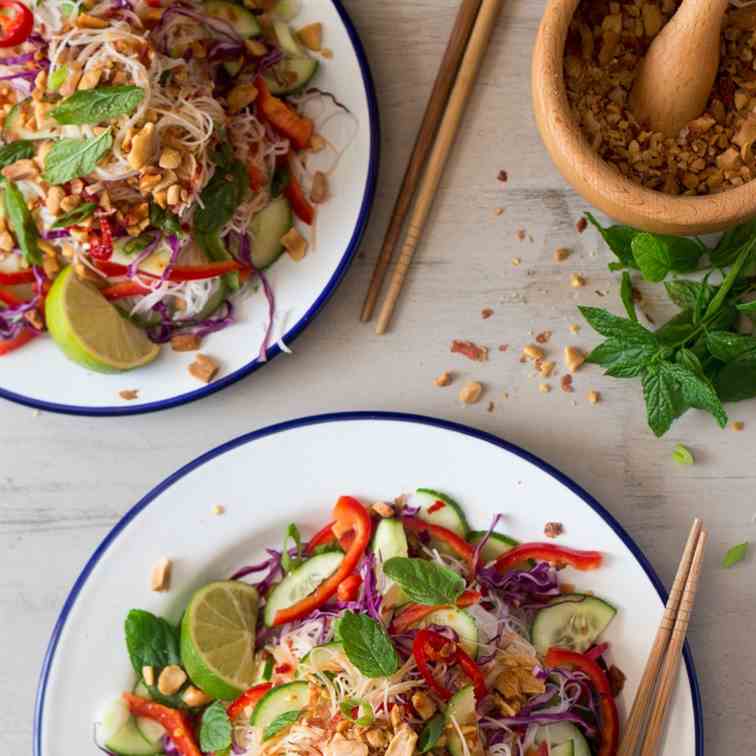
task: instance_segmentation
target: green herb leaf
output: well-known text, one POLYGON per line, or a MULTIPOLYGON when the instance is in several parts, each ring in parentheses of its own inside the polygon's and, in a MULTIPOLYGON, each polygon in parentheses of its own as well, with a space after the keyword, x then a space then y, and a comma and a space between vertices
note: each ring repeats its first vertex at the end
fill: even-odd
POLYGON ((606 228, 601 225, 591 213, 585 213, 586 217, 589 221, 599 232, 611 250, 617 257, 620 261, 621 265, 611 264, 610 268, 614 270, 624 267, 637 268, 632 249, 632 240, 639 232, 635 229, 628 226, 616 225, 606 228))
POLYGON ((716 287, 707 284, 681 279, 664 282, 667 293, 671 300, 683 310, 695 310, 697 304, 702 297, 705 298, 706 306, 711 300, 717 291, 716 287))
POLYGON ((265 681, 269 681, 272 679, 274 666, 274 662, 272 657, 268 656, 266 659, 265 664, 263 669, 262 678, 265 681))
POLYGON ((341 702, 340 707, 341 714, 349 721, 355 723, 356 725, 366 727, 371 725, 374 720, 374 711, 372 706, 366 699, 348 698, 341 702), (357 709, 357 717, 354 716, 354 709, 357 709))
POLYGON ((199 742, 201 750, 206 753, 222 750, 231 746, 232 738, 232 726, 224 705, 221 701, 214 701, 203 713, 199 733, 199 742))
POLYGON ((737 257, 743 245, 751 241, 756 235, 756 219, 752 219, 729 230, 721 237, 715 248, 711 251, 709 256, 713 266, 721 268, 731 264, 737 257))
POLYGON ((622 275, 620 293, 622 302, 630 319, 637 322, 638 318, 637 316, 634 298, 632 282, 628 272, 624 271, 622 275))
POLYGON ((339 634, 346 654, 352 664, 364 675, 370 678, 385 677, 392 675, 399 668, 399 661, 397 653, 391 641, 384 628, 372 618, 366 615, 347 612, 342 615, 339 624, 339 634))
POLYGON ((3 179, 5 209, 7 213, 9 225, 26 260, 31 265, 37 265, 42 263, 42 254, 38 245, 39 235, 31 213, 21 192, 13 182, 7 179, 3 179))
MULTIPOLYGON (((249 181, 245 165, 238 160, 230 159, 229 161, 218 164, 212 177, 201 193, 201 205, 195 210, 194 219, 194 229, 203 234, 208 234, 220 230, 231 218, 238 207, 242 202, 246 193, 249 181)), ((216 159, 222 159, 216 154, 216 159)))
POLYGON ((668 247, 655 235, 648 233, 639 233, 632 239, 632 250, 635 261, 646 281, 657 282, 662 281, 672 269, 672 260, 668 247))
POLYGON ((26 140, 18 140, 0 147, 0 169, 12 164, 19 160, 32 158, 35 150, 34 142, 26 140))
POLYGON ((705 375, 702 364, 696 354, 692 351, 686 348, 681 348, 676 355, 676 359, 677 363, 687 369, 691 372, 702 377, 706 376, 705 375))
POLYGON ((159 669, 174 664, 180 664, 179 636, 177 630, 165 620, 146 611, 133 609, 128 613, 125 623, 125 630, 126 642, 130 660, 137 675, 141 678, 143 666, 151 666, 159 669))
POLYGON ((42 178, 51 184, 62 184, 75 178, 89 174, 96 168, 98 162, 112 147, 113 139, 110 130, 106 130, 99 136, 91 139, 83 138, 66 138, 55 142, 45 159, 45 170, 42 178))
POLYGON ((116 86, 100 87, 88 90, 80 90, 64 100, 51 111, 50 115, 60 124, 69 125, 97 124, 132 112, 144 98, 144 89, 131 85, 116 86))
POLYGON ((715 419, 721 428, 727 427, 728 417, 724 409, 715 389, 708 379, 680 364, 662 363, 665 370, 677 381, 685 408, 693 408, 709 412, 715 419))
POLYGON ((730 548, 724 556, 722 564, 724 568, 731 568, 738 563, 744 560, 748 553, 749 542, 744 542, 730 548))
POLYGON ((706 310, 705 317, 707 319, 715 314, 723 304, 726 298, 739 276, 742 269, 750 257, 756 243, 756 235, 748 243, 743 246, 735 261, 706 310))
POLYGON ((683 445, 678 443, 675 447, 672 455, 675 462, 682 465, 690 465, 694 464, 694 458, 690 450, 683 445))
POLYGON ((732 402, 756 398, 756 354, 748 354, 724 366, 718 373, 714 382, 718 393, 723 402, 732 402))
POLYGON ((755 300, 744 303, 737 304, 737 308, 740 312, 748 314, 756 312, 756 300, 755 300))
POLYGON ((648 425, 658 438, 668 431, 672 424, 684 411, 684 405, 678 385, 674 378, 666 369, 667 363, 657 362, 648 367, 643 374, 642 383, 644 397, 646 405, 648 425))
POLYGON ((733 333, 728 331, 713 331, 706 334, 706 343, 707 347, 713 356, 725 363, 731 362, 751 352, 756 351, 756 337, 733 333))
POLYGON ((121 251, 128 256, 134 255, 146 249, 151 243, 155 241, 155 232, 142 234, 134 238, 130 239, 121 247, 121 251))
POLYGON ((453 604, 464 590, 465 582, 463 578, 451 569, 437 563, 424 559, 400 557, 393 557, 384 563, 383 568, 385 575, 398 584, 411 601, 421 604, 429 605, 444 604, 453 604))
POLYGON ((96 203, 87 202, 80 205, 57 219, 51 226, 52 229, 60 229, 79 224, 94 213, 98 206, 96 203))
POLYGON ((178 217, 170 211, 162 208, 155 203, 150 203, 149 212, 150 225, 172 235, 180 234, 182 230, 178 217))
POLYGON ((64 64, 55 68, 48 77, 47 89, 51 92, 57 91, 67 79, 69 75, 69 71, 68 66, 64 64))
POLYGON ((265 729, 263 735, 263 742, 277 735, 278 733, 296 723, 303 709, 286 711, 274 719, 265 729))
POLYGON ((435 747, 443 732, 445 724, 444 714, 438 713, 428 721, 421 732, 417 742, 417 748, 419 753, 426 753, 430 751, 435 747))
POLYGON ((300 566, 304 560, 302 558, 302 544, 300 532, 295 524, 291 523, 288 527, 284 538, 281 562, 284 572, 288 573, 300 566), (292 558, 289 554, 289 541, 293 539, 296 549, 296 556, 292 558))

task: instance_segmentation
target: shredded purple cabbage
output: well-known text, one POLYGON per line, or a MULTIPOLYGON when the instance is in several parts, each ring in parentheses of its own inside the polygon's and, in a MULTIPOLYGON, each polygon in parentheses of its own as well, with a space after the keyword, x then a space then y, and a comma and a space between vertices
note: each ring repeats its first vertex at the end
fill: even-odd
POLYGON ((284 58, 283 53, 278 47, 273 47, 262 57, 259 60, 257 64, 257 73, 261 75, 277 64, 284 58))
POLYGON ((472 573, 477 574, 481 554, 483 549, 490 539, 492 534, 500 521, 503 517, 503 514, 499 513, 494 516, 494 517, 489 528, 483 538, 478 543, 475 548, 472 563, 472 573))
POLYGON ((48 231, 43 234, 43 239, 48 240, 57 240, 55 239, 65 238, 70 236, 70 232, 65 229, 58 229, 54 230, 48 231))
POLYGON ((178 4, 173 4, 165 10, 158 25, 152 33, 156 42, 163 51, 168 52, 165 44, 166 24, 176 16, 184 16, 201 24, 209 31, 225 39, 225 41, 234 43, 243 49, 243 39, 232 24, 221 19, 204 15, 191 8, 178 4))
POLYGON ((194 319, 172 319, 165 304, 160 302, 153 306, 153 310, 158 312, 161 316, 161 323, 147 328, 147 334, 151 341, 160 344, 169 342, 175 333, 190 333, 203 337, 209 334, 225 329, 235 322, 232 303, 228 300, 224 300, 218 310, 220 314, 200 320, 194 319))
POLYGON ((528 570, 515 570, 502 574, 493 566, 485 567, 478 570, 478 578, 481 584, 496 591, 507 603, 519 608, 533 608, 545 605, 560 594, 556 570, 548 562, 539 562, 532 568, 528 570))
POLYGON ((16 72, 8 75, 0 76, 0 81, 5 80, 11 80, 22 79, 28 82, 33 82, 40 71, 36 70, 34 71, 28 71, 16 72))
POLYGON ((268 319, 263 340, 260 347, 259 354, 259 360, 263 362, 267 361, 267 352, 269 347, 270 337, 272 331, 275 309, 275 300, 273 291, 265 274, 261 271, 254 271, 259 276, 268 305, 268 319))
POLYGON ((265 596, 269 590, 272 584, 278 577, 283 575, 282 565, 281 563, 282 555, 280 551, 275 549, 265 549, 270 558, 259 564, 241 568, 230 577, 231 580, 237 580, 248 575, 256 572, 260 572, 267 569, 268 573, 261 581, 255 584, 261 596, 265 596))
POLYGON ((0 59, 0 65, 6 66, 17 65, 21 65, 34 60, 35 53, 29 52, 31 53, 27 53, 15 56, 7 57, 0 59))
POLYGON ((181 756, 181 753, 171 738, 164 734, 161 738, 161 745, 163 749, 164 754, 168 756, 181 756))

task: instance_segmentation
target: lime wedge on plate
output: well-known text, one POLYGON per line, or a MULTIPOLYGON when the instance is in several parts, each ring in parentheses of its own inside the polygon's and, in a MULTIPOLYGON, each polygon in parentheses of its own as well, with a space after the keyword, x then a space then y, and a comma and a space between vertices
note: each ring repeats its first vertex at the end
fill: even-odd
POLYGON ((85 367, 99 372, 110 373, 128 370, 147 364, 157 357, 161 348, 150 341, 145 333, 128 320, 89 283, 80 280, 69 265, 55 280, 46 299, 45 312, 48 329, 55 342, 70 359, 85 367))
POLYGON ((181 661, 193 683, 207 694, 215 698, 230 700, 237 697, 255 682, 254 648, 258 606, 258 593, 254 587, 235 581, 223 581, 209 584, 194 594, 184 614, 181 625, 181 661))

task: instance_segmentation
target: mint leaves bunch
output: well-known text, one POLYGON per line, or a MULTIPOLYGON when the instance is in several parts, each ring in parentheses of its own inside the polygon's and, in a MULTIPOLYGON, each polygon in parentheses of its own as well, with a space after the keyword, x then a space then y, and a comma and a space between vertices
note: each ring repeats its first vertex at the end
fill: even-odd
POLYGON ((589 213, 587 218, 598 230, 618 259, 609 266, 611 270, 624 270, 620 292, 628 318, 618 317, 603 309, 588 307, 578 308, 590 325, 606 339, 587 357, 587 362, 600 365, 614 378, 640 378, 646 406, 649 426, 658 437, 666 433, 674 421, 691 408, 708 411, 722 428, 729 421, 722 403, 756 397, 756 338, 738 331, 741 314, 756 319, 756 302, 751 301, 756 289, 756 221, 750 221, 727 232, 713 249, 707 248, 701 241, 642 232, 627 226, 604 227, 589 213), (681 311, 654 332, 638 322, 628 269, 638 270, 646 281, 664 283, 667 296, 681 311), (705 272, 703 280, 668 278, 669 274, 689 273, 694 271, 705 272), (722 282, 716 285, 709 282, 716 273, 722 282))

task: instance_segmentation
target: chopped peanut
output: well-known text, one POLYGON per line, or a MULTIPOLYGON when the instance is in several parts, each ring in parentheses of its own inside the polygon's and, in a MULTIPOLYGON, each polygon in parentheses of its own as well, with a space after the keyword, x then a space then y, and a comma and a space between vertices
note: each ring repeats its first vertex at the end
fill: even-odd
POLYGON ((0 252, 7 253, 11 252, 14 248, 14 241, 12 236, 8 231, 0 232, 0 252))
POLYGON ((556 364, 552 361, 543 360, 538 368, 541 375, 545 377, 550 377, 552 374, 556 364))
POLYGON ((559 262, 563 262, 569 257, 571 253, 569 249, 562 247, 556 249, 554 256, 555 261, 559 262))
POLYGON ((258 91, 256 87, 250 83, 244 84, 237 84, 230 92, 228 96, 228 102, 231 113, 238 113, 256 100, 258 95, 258 91))
POLYGON ((142 129, 133 136, 132 140, 131 149, 128 155, 128 161, 131 168, 135 170, 141 169, 148 163, 152 156, 156 145, 156 136, 154 123, 148 122, 142 129))
POLYGON ((555 538, 562 534, 564 529, 562 523, 558 522, 546 522, 544 529, 544 534, 546 537, 554 539, 555 538))
POLYGON ((74 22, 78 28, 95 29, 103 29, 107 27, 110 22, 103 18, 97 17, 84 13, 77 16, 74 22))
POLYGON ((46 199, 46 209, 53 215, 58 215, 60 208, 60 202, 65 196, 65 192, 61 186, 52 186, 48 191, 46 199))
POLYGON ((200 348, 202 339, 199 335, 191 333, 180 333, 172 335, 171 339, 171 346, 172 350, 178 352, 193 351, 200 348))
POLYGON ((36 163, 31 159, 22 159, 4 167, 1 172, 4 177, 10 180, 15 181, 29 179, 36 179, 39 175, 39 171, 36 163))
POLYGON ((600 392, 593 390, 588 393, 588 401, 592 404, 596 404, 600 401, 601 397, 600 392))
POLYGON ((173 148, 167 147, 162 150, 159 160, 159 167, 166 169, 171 169, 175 170, 181 163, 182 158, 180 152, 173 148))
POLYGON ((225 508, 221 505, 214 505, 212 509, 212 514, 216 516, 220 516, 224 514, 225 512, 225 508))
POLYGON ((326 141, 320 134, 314 133, 310 139, 309 150, 314 153, 320 152, 324 149, 326 145, 326 141))
POLYGON ((569 346, 564 348, 564 359, 566 366, 571 373, 573 373, 585 362, 586 356, 583 351, 576 347, 569 346))
POLYGON ((179 184, 172 184, 167 190, 166 197, 167 205, 174 206, 180 203, 181 193, 181 188, 179 184))
POLYGON ((444 387, 450 385, 452 381, 452 375, 447 370, 441 374, 434 380, 434 384, 439 387, 444 387))
POLYGON ((483 391, 483 387, 481 383, 473 381, 465 384, 460 391, 459 398, 464 404, 473 404, 479 401, 483 391))
POLYGON ((379 729, 372 729, 365 734, 365 738, 369 746, 374 749, 379 750, 385 749, 385 748, 388 743, 388 737, 386 733, 379 729))
POLYGON ((192 376, 205 383, 209 383, 215 376, 218 372, 220 366, 216 360, 203 354, 197 354, 195 361, 189 365, 188 370, 192 376))
POLYGON ((734 421, 732 424, 732 429, 737 432, 743 431, 745 427, 745 423, 741 421, 734 421))
POLYGON ((531 344, 524 347, 523 351, 523 355, 528 359, 535 360, 539 359, 543 359, 545 355, 544 351, 539 347, 531 344))
POLYGON ((437 707, 434 701, 428 695, 421 691, 417 691, 412 695, 411 700, 412 705, 424 722, 428 720, 436 713, 437 707))
POLYGON ((245 47, 250 54, 255 57, 262 57, 268 52, 266 45, 261 41, 254 39, 247 39, 244 41, 245 47))
POLYGON ((298 38, 307 49, 318 52, 322 49, 322 24, 318 22, 307 25, 301 28, 297 33, 298 38))
POLYGON ((302 260, 307 251, 308 243, 294 226, 280 240, 282 244, 292 259, 296 261, 302 260))
POLYGON ((550 385, 545 383, 541 383, 540 385, 539 383, 539 391, 542 393, 548 393, 552 390, 550 385))
POLYGON ((187 679, 187 675, 181 667, 177 665, 169 665, 162 670, 158 679, 158 689, 162 695, 171 695, 177 692, 187 679))
POLYGON ((142 667, 142 676, 144 683, 148 686, 155 686, 155 672, 154 667, 146 665, 142 667))
POLYGON ((119 391, 119 396, 123 399, 127 401, 137 400, 140 391, 132 389, 127 389, 119 391))
POLYGON ((573 273, 570 278, 570 284, 572 288, 581 288, 585 286, 587 282, 585 278, 581 274, 577 273, 573 273))
POLYGON ((163 592, 169 590, 170 584, 172 564, 171 560, 166 557, 162 557, 154 566, 151 573, 151 589, 156 592, 163 592))
POLYGON ((328 199, 329 193, 329 186, 326 174, 320 171, 316 171, 313 177, 313 181, 310 196, 310 200, 315 204, 322 204, 328 199))
POLYGON ((103 73, 103 69, 99 67, 95 67, 84 72, 84 73, 79 81, 77 89, 80 90, 90 90, 96 88, 103 73))
POLYGON ((182 695, 182 699, 187 706, 194 707, 204 706, 212 701, 213 699, 198 688, 189 685, 182 695))
POLYGON ((395 512, 394 508, 389 504, 385 502, 380 501, 376 502, 372 505, 373 512, 374 510, 380 517, 385 518, 390 518, 394 516, 395 512))

